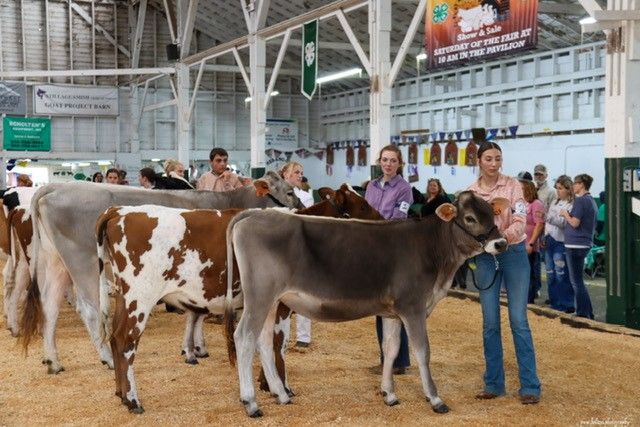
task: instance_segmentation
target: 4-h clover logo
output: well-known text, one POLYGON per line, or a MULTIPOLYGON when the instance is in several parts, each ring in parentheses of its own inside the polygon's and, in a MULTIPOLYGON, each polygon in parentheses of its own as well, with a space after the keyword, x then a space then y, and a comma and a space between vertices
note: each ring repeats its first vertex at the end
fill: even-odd
POLYGON ((306 66, 309 67, 314 63, 315 59, 315 44, 314 42, 310 42, 305 45, 305 58, 306 66))
POLYGON ((448 16, 448 9, 449 9, 448 5, 443 3, 436 6, 433 10, 433 15, 432 19, 434 23, 438 24, 444 22, 448 16))

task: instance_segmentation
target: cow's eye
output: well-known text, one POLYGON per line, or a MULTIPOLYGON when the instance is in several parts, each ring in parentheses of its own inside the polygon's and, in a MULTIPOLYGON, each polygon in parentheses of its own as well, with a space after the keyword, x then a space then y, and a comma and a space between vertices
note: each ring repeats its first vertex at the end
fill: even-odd
POLYGON ((477 222, 475 218, 473 216, 469 215, 467 215, 466 217, 465 215, 465 220, 467 223, 474 224, 477 222))

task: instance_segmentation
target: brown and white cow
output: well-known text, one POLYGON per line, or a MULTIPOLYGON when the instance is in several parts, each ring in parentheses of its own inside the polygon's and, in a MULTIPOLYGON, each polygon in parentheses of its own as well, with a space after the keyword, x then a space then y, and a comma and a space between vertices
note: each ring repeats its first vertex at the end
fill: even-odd
MULTIPOLYGON (((275 210, 242 212, 233 219, 227 230, 228 264, 233 263, 234 250, 244 295, 243 313, 234 335, 238 361, 241 400, 249 417, 261 416, 262 412, 257 405, 252 377, 252 360, 257 344, 268 385, 280 403, 290 403, 290 397, 278 375, 274 362, 271 336, 279 300, 304 317, 324 321, 347 321, 373 315, 383 315, 384 340, 383 345, 384 361, 381 389, 386 405, 398 404, 392 374, 392 364, 398 352, 400 325, 404 323, 414 355, 418 363, 424 391, 435 412, 442 413, 450 410, 438 395, 429 367, 430 356, 425 319, 445 295, 457 270, 467 258, 485 251, 494 254, 504 251, 508 245, 494 224, 494 212, 490 204, 469 192, 463 192, 454 204, 441 205, 433 216, 421 220, 395 221, 340 221, 332 219, 297 216, 275 210)), ((227 315, 232 315, 233 279, 228 277, 227 315)), ((509 203, 504 199, 493 201, 497 209, 503 209, 509 203)))
POLYGON ((13 337, 19 336, 18 313, 19 307, 23 304, 26 299, 28 286, 30 282, 29 267, 31 256, 32 247, 33 229, 28 207, 22 207, 20 206, 15 208, 10 212, 8 220, 9 230, 8 234, 11 251, 7 264, 11 266, 11 271, 7 273, 11 275, 13 285, 11 289, 5 289, 5 298, 4 302, 7 316, 7 326, 13 337))
POLYGON ((110 206, 132 206, 152 204, 186 209, 237 208, 266 207, 276 206, 301 207, 292 187, 275 172, 269 171, 261 179, 254 181, 254 185, 243 187, 229 192, 154 190, 125 186, 84 182, 56 183, 39 188, 32 200, 31 213, 34 226, 33 259, 31 266, 31 282, 20 326, 23 346, 27 350, 31 339, 41 331, 44 345, 44 361, 50 374, 56 374, 64 370, 59 360, 55 339, 55 331, 60 308, 66 290, 74 286, 76 301, 76 309, 84 323, 103 364, 114 366, 110 347, 101 340, 99 332, 99 276, 98 259, 96 254, 95 225, 97 218, 110 206))
POLYGON ((31 249, 32 231, 31 219, 29 214, 31 198, 37 189, 29 187, 17 187, 6 190, 2 195, 2 207, 0 214, 0 258, 7 260, 3 271, 4 287, 4 297, 3 301, 4 315, 9 330, 14 337, 18 335, 18 305, 24 301, 29 280, 28 267, 29 257, 28 253, 31 249))
MULTIPOLYGON (((223 313, 225 305, 227 267, 225 238, 227 225, 240 210, 185 210, 147 205, 135 207, 114 207, 107 210, 99 219, 96 225, 99 258, 102 266, 111 262, 116 286, 115 298, 116 304, 112 330, 108 328, 109 307, 108 286, 105 274, 101 272, 101 318, 103 336, 109 336, 114 356, 117 394, 132 412, 142 412, 134 376, 133 361, 139 340, 154 304, 160 299, 180 308, 196 313, 223 313)), ((335 216, 356 215, 368 218, 380 218, 379 214, 352 190, 344 186, 332 202, 328 200, 298 212, 304 215, 331 215, 335 216)), ((236 301, 241 302, 239 283, 235 283, 233 291, 236 301)))
MULTIPOLYGON (((297 211, 297 214, 341 218, 351 218, 377 220, 383 220, 382 216, 374 209, 348 184, 342 184, 340 188, 335 191, 328 187, 322 187, 317 190, 322 201, 304 209, 297 211)), ((182 347, 182 353, 185 357, 185 363, 192 364, 197 364, 197 358, 208 357, 209 353, 206 347, 203 330, 203 320, 207 316, 189 311, 186 315, 186 324, 182 347)), ((291 311, 284 305, 279 310, 279 321, 275 328, 279 331, 274 338, 278 344, 276 348, 281 350, 276 352, 276 363, 286 384, 283 354, 286 349, 286 344, 289 336, 291 311)), ((261 388, 268 392, 268 387, 261 374, 261 388)), ((231 318, 227 317, 226 322, 233 322, 231 318)), ((227 324, 227 329, 233 326, 227 324)))

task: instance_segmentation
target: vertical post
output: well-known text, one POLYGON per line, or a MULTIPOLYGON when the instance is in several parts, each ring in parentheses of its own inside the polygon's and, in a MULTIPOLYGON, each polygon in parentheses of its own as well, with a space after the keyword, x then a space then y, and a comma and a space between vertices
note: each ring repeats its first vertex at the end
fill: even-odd
POLYGON ((189 154, 191 138, 191 132, 189 116, 189 89, 190 85, 189 72, 189 66, 179 62, 176 65, 177 89, 178 96, 177 101, 177 123, 178 129, 177 154, 178 160, 185 165, 189 165, 189 154))
MULTIPOLYGON (((630 188, 631 175, 640 167, 640 111, 637 107, 637 95, 640 90, 640 44, 637 39, 640 29, 640 20, 627 21, 627 25, 611 30, 607 35, 607 45, 605 85, 605 141, 604 145, 607 199, 607 220, 608 232, 606 246, 607 290, 607 321, 640 329, 640 268, 638 264, 638 256, 640 249, 640 218, 631 212, 631 201, 633 197, 640 197, 640 193, 630 188)), ((640 10, 640 2, 609 2, 608 9, 625 11, 640 10), (628 6, 623 8, 622 3, 628 6)))
POLYGON ((637 260, 640 249, 640 219, 631 212, 631 203, 634 193, 624 191, 623 184, 625 177, 625 171, 633 173, 640 165, 640 158, 606 158, 605 163, 606 191, 606 215, 607 239, 606 243, 607 301, 606 321, 640 329, 640 265, 637 260))
POLYGON ((389 144, 391 135, 390 127, 391 111, 391 87, 389 83, 389 73, 391 65, 390 56, 391 8, 391 2, 384 0, 370 0, 369 6, 370 61, 372 70, 370 78, 370 144, 371 179, 375 178, 379 170, 376 166, 376 160, 381 148, 389 144))
POLYGON ((250 35, 249 39, 250 59, 250 71, 252 87, 251 95, 250 112, 251 150, 251 169, 252 177, 257 178, 263 175, 266 166, 265 161, 265 143, 266 121, 266 111, 264 105, 265 94, 266 44, 265 39, 258 36, 255 33, 250 35))

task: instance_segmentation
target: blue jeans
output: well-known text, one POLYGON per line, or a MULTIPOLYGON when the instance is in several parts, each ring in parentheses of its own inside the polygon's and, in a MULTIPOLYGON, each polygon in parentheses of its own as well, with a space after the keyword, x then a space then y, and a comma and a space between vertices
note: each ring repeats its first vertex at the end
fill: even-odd
POLYGON ((582 317, 594 319, 592 306, 589 294, 585 286, 583 278, 584 261, 586 256, 589 251, 589 248, 566 248, 566 257, 570 280, 575 294, 576 308, 576 315, 582 317))
POLYGON ((548 290, 551 308, 557 310, 564 311, 575 308, 573 288, 570 281, 567 268, 564 243, 556 240, 550 235, 545 236, 546 245, 545 260, 548 290))
MULTIPOLYGON (((514 343, 519 372, 520 388, 518 394, 539 396, 541 391, 540 381, 537 376, 536 369, 535 351, 527 317, 527 301, 529 286, 529 263, 524 243, 508 246, 507 251, 496 256, 499 263, 496 280, 493 286, 485 290, 480 290, 480 299, 483 316, 483 338, 485 362, 484 384, 486 392, 502 395, 506 393, 500 317, 500 283, 503 278, 507 292, 509 320, 514 343)), ((477 270, 476 275, 477 283, 480 288, 486 288, 491 282, 496 271, 494 257, 485 253, 476 257, 477 270)))
MULTIPOLYGON (((410 366, 410 356, 409 352, 408 337, 404 326, 403 324, 401 328, 400 339, 400 345, 398 354, 395 359, 393 364, 393 368, 405 368, 410 366)), ((383 363, 382 340, 383 336, 382 321, 382 317, 376 315, 376 329, 378 341, 380 349, 380 356, 381 364, 383 363)))
POLYGON ((538 291, 540 291, 541 287, 541 267, 540 252, 534 251, 530 254, 528 254, 528 259, 530 267, 529 291, 528 296, 528 303, 535 303, 535 299, 537 296, 538 291))

